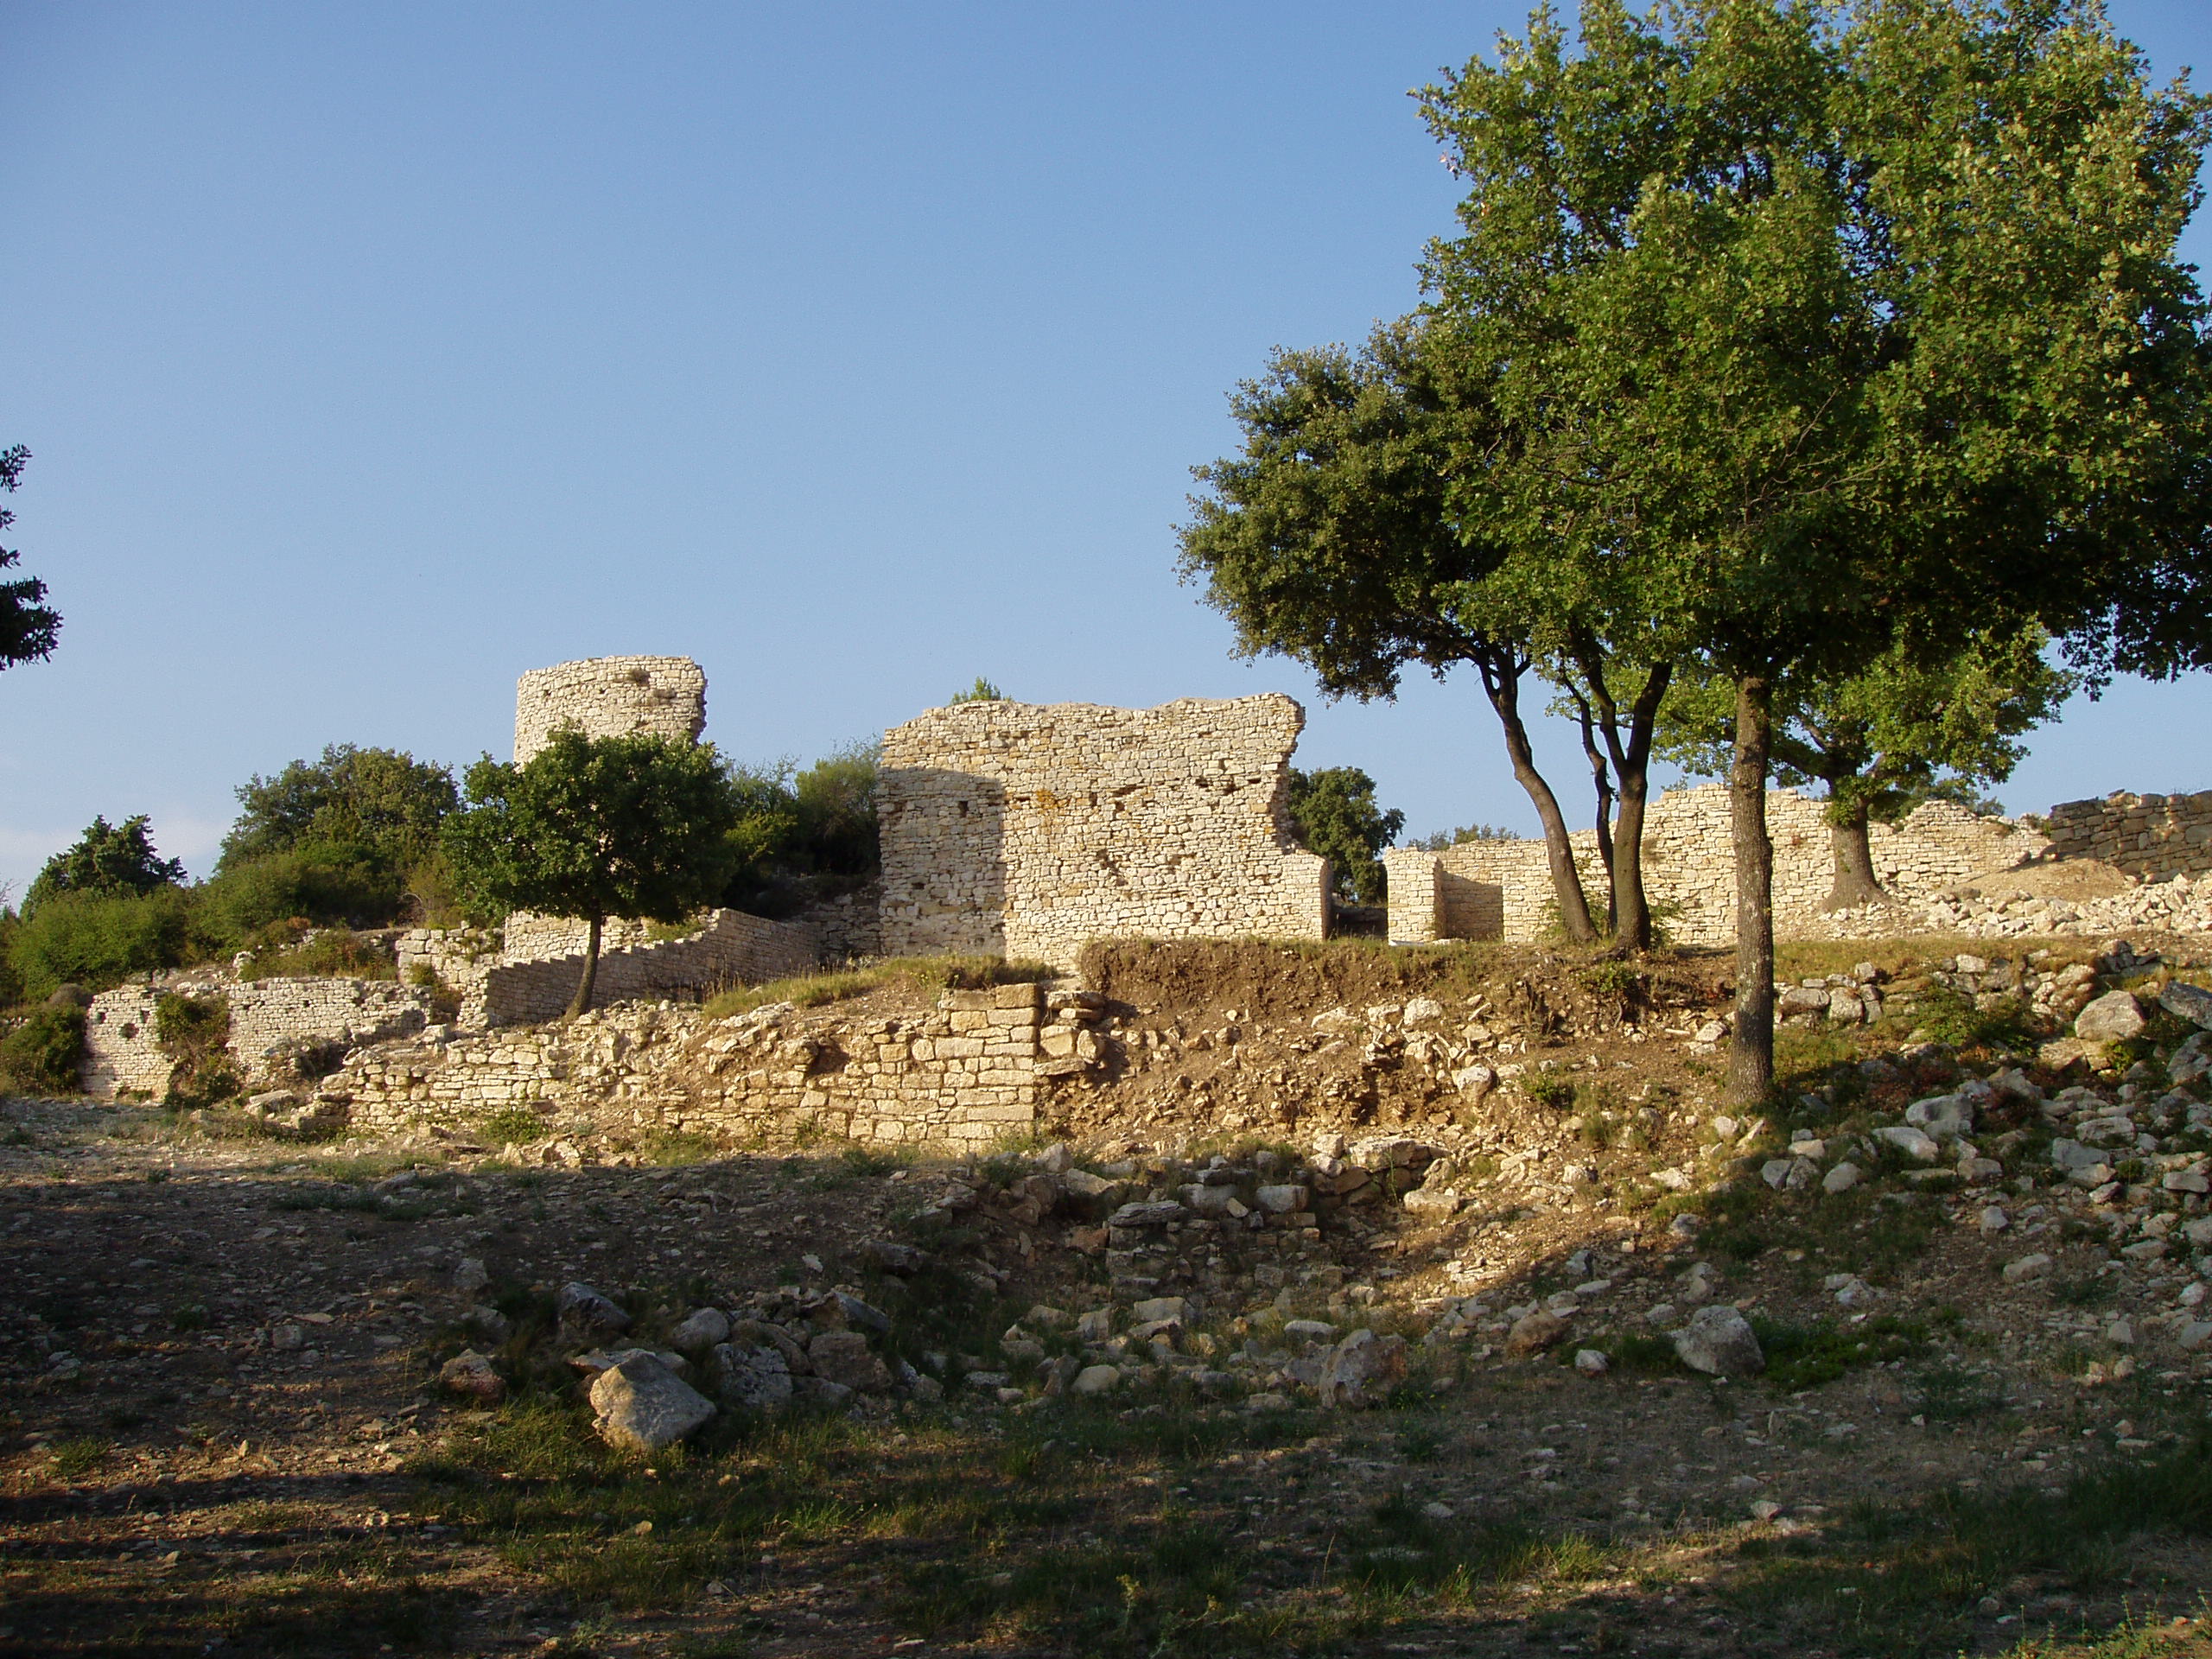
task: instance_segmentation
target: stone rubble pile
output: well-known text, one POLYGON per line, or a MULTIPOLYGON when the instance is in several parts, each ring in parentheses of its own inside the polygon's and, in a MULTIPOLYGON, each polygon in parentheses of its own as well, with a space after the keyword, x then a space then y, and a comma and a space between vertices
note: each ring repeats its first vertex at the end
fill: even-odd
POLYGON ((2212 934, 2212 874, 2183 874, 2161 880, 2141 880, 2120 893, 2085 900, 2040 896, 1985 897, 1969 888, 1918 901, 1872 906, 1831 912, 1796 930, 1809 937, 1885 938, 1923 933, 1957 934, 1996 938, 2035 936, 2102 937, 2127 931, 2154 931, 2177 934, 2212 934))

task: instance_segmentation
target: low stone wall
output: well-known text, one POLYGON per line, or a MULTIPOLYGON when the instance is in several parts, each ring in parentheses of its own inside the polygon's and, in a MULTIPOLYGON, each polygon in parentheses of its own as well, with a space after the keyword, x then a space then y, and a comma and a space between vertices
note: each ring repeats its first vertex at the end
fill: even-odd
POLYGON ((686 657, 636 656, 574 661, 527 672, 518 680, 514 760, 520 766, 537 753, 555 730, 571 724, 592 739, 648 733, 682 741, 696 741, 704 728, 706 678, 699 664, 686 657))
POLYGON ((1297 849, 1284 810, 1288 760, 1304 720, 1294 700, 1272 695, 1224 701, 1183 700, 1147 710, 984 701, 937 709, 886 733, 878 798, 883 855, 882 948, 888 955, 976 952, 1070 967, 1086 942, 1117 937, 1323 938, 1328 927, 1327 861, 1297 849))
POLYGON ((302 1042, 373 1043, 422 1030, 431 1016, 429 992, 391 982, 340 978, 273 978, 221 984, 130 985, 95 996, 87 1012, 80 1082, 87 1095, 113 1099, 120 1090, 130 1089, 159 1097, 166 1092, 173 1062, 160 1049, 155 1036, 157 1007, 164 995, 224 995, 231 1009, 230 1053, 249 1084, 264 1079, 273 1052, 302 1042))
POLYGON ((548 1136, 577 1126, 633 1136, 658 1132, 705 1133, 726 1141, 768 1141, 817 1132, 864 1141, 986 1146, 1033 1122, 1045 1077, 1084 1067, 1096 1048, 1083 1008, 1048 1011, 1036 985, 948 994, 934 1010, 908 1017, 859 1020, 831 1010, 808 1014, 779 1004, 717 1021, 685 1005, 628 1005, 560 1025, 430 1043, 388 1045, 354 1055, 317 1090, 323 1109, 344 1109, 353 1128, 372 1134, 426 1128, 477 1134, 489 1115, 518 1107, 535 1114, 548 1136))
MULTIPOLYGON (((1535 939, 1554 923, 1555 906, 1543 842, 1511 839, 1469 842, 1437 854, 1404 848, 1387 852, 1390 938, 1405 944, 1449 938, 1535 939)), ((1665 907, 1667 933, 1680 944, 1723 944, 1733 938, 1735 906, 1727 791, 1718 784, 1662 792, 1648 812, 1643 850, 1646 891, 1655 907, 1665 907)), ((1873 825, 1869 840, 1876 872, 1893 897, 1919 901, 1979 874, 2016 865, 2043 854, 2051 843, 2024 823, 1978 816, 1949 802, 1924 804, 1897 826, 1873 825)), ((1774 849, 1774 905, 1779 929, 1817 921, 1834 881, 1832 841, 1822 804, 1789 789, 1770 792, 1766 817, 1774 849)), ((1585 830, 1570 837, 1592 910, 1603 911, 1606 880, 1594 832, 1585 830)))
MULTIPOLYGON (((694 997, 726 987, 755 983, 810 971, 820 960, 815 936, 804 928, 730 910, 715 910, 699 931, 684 938, 602 949, 594 984, 594 1008, 628 1000, 694 997)), ((556 1018, 566 1009, 583 969, 583 939, 579 937, 573 954, 521 962, 505 961, 487 969, 483 982, 483 1024, 493 1026, 532 1023, 556 1018)))
POLYGON ((2067 803, 2053 807, 2042 825, 2056 856, 2094 858, 2129 874, 2155 880, 2212 872, 2212 791, 2183 795, 2115 793, 2104 798, 2067 803))

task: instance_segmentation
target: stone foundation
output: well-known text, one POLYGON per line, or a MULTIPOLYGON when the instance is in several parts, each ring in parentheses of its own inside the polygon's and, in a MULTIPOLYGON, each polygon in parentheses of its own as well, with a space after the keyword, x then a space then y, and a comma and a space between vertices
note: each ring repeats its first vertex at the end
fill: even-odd
POLYGON ((461 1135, 483 1135, 486 1118, 518 1107, 536 1116, 547 1136, 582 1127, 612 1134, 704 1133, 726 1141, 788 1141, 811 1132, 861 1141, 982 1147, 1033 1124, 1046 1077, 1085 1068, 1090 1015, 1078 1006, 1047 1012, 1037 985, 949 993, 933 1011, 906 1017, 856 1020, 848 1013, 805 1014, 779 1003, 727 1020, 708 1020, 695 1007, 632 1005, 561 1025, 431 1043, 386 1045, 355 1054, 317 1092, 322 1109, 343 1109, 354 1129, 374 1134, 429 1127, 461 1135))
POLYGON ((1323 938, 1328 931, 1327 861, 1297 849, 1283 810, 1287 766, 1304 715, 1292 699, 1273 695, 1227 701, 1183 700, 1147 710, 984 701, 937 709, 886 734, 878 796, 883 854, 881 948, 888 954, 979 953, 1071 967, 1084 944, 1114 937, 1323 938))

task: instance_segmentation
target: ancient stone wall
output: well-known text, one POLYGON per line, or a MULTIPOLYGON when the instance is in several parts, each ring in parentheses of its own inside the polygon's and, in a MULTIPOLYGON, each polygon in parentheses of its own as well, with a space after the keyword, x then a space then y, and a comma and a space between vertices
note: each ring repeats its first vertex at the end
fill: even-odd
POLYGON ((159 1097, 166 1092, 173 1062, 159 1049, 155 1033, 158 1004, 166 994, 223 995, 231 1009, 230 1054, 249 1084, 264 1079, 271 1055, 289 1046, 306 1042, 372 1043, 422 1030, 431 1016, 429 992, 392 982, 341 978, 272 978, 219 985, 128 986, 95 996, 87 1013, 80 1082, 86 1094, 111 1099, 124 1088, 159 1097))
POLYGON ((554 730, 572 724, 592 739, 645 732, 683 741, 696 741, 705 726, 705 676, 697 664, 688 658, 640 656, 607 658, 571 662, 526 672, 518 682, 514 758, 518 766, 539 753, 554 730))
MULTIPOLYGON (((1524 940, 1541 937, 1556 920, 1545 846, 1541 839, 1471 841, 1437 855, 1405 848, 1387 852, 1390 938, 1402 942, 1489 938, 1524 940)), ((1722 944, 1732 939, 1736 913, 1726 787, 1715 784, 1662 792, 1649 810, 1644 842, 1645 888, 1671 938, 1685 944, 1722 944)), ((2036 831, 2011 820, 1980 817, 1949 802, 1926 803, 1897 826, 1873 825, 1869 842, 1877 874, 1894 897, 1923 900, 1977 874, 2010 867, 2042 854, 2050 843, 2036 831)), ((1774 901, 1777 929, 1816 920, 1834 883, 1832 841, 1822 804, 1789 789, 1768 795, 1768 824, 1774 848, 1774 901)), ((1605 875, 1593 831, 1581 831, 1570 839, 1593 910, 1604 906, 1605 875)))
POLYGON ((948 993, 934 1010, 903 1017, 857 1020, 842 1011, 802 1012, 780 1003, 726 1020, 708 1020, 696 1007, 631 1004, 563 1025, 429 1043, 388 1045, 353 1056, 318 1089, 317 1103, 367 1133, 433 1127, 463 1135, 488 1134, 485 1119, 518 1107, 535 1115, 548 1136, 575 1126, 639 1137, 656 1132, 699 1133, 743 1143, 790 1139, 810 1131, 863 1141, 983 1147, 1033 1123, 1045 1077, 1082 1067, 1090 1014, 1078 1006, 1048 1010, 1037 985, 948 993))
POLYGON ((2201 874, 2212 870, 2212 791, 2180 795, 2116 793, 2103 798, 2067 803, 2053 807, 2042 825, 2056 856, 2097 858, 2128 874, 2160 880, 2183 874, 2201 874))
POLYGON ((1181 700, 1148 710, 987 701, 938 709, 887 733, 878 797, 883 855, 881 947, 887 955, 982 952, 1070 967, 1085 942, 1112 937, 1323 938, 1328 927, 1327 861, 1296 849, 1283 809, 1287 763, 1304 718, 1293 699, 1274 695, 1226 701, 1181 700))
MULTIPOLYGON (((684 937, 602 949, 594 987, 594 1007, 633 999, 695 998, 721 988, 808 973, 819 961, 814 936, 803 928, 723 908, 709 912, 701 929, 684 937)), ((583 967, 583 925, 580 925, 571 954, 502 961, 484 976, 484 1025, 493 1026, 532 1023, 560 1017, 574 994, 583 967)))

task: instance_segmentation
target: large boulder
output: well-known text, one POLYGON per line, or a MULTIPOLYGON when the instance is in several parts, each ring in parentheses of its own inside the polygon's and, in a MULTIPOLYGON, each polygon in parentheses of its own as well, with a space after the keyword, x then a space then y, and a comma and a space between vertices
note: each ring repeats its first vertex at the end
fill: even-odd
POLYGON ((685 1440, 716 1414, 717 1408, 652 1354, 634 1351, 600 1374, 590 1385, 589 1401, 598 1417, 598 1430, 611 1444, 629 1450, 650 1454, 685 1440))
POLYGON ((1692 1369, 1707 1374, 1734 1377, 1756 1374, 1765 1370, 1764 1354, 1752 1330, 1738 1308, 1731 1305, 1713 1304, 1698 1309, 1674 1338, 1677 1357, 1692 1369))
POLYGON ((2204 1030, 2212 1031, 2212 991, 2200 986, 2173 980, 2164 988, 2159 999, 2160 1006, 2168 1012, 2190 1021, 2204 1030))
POLYGON ((807 1351, 816 1373, 823 1379, 856 1391, 882 1392, 890 1387, 890 1376, 881 1359, 869 1350, 865 1335, 855 1331, 835 1331, 820 1333, 809 1344, 807 1351))
POLYGON ((2116 989, 2089 1002, 2076 1018, 2074 1029, 2075 1037, 2085 1041, 2107 1042, 2129 1039, 2141 1033, 2146 1023, 2141 1007, 2131 993, 2116 989))

